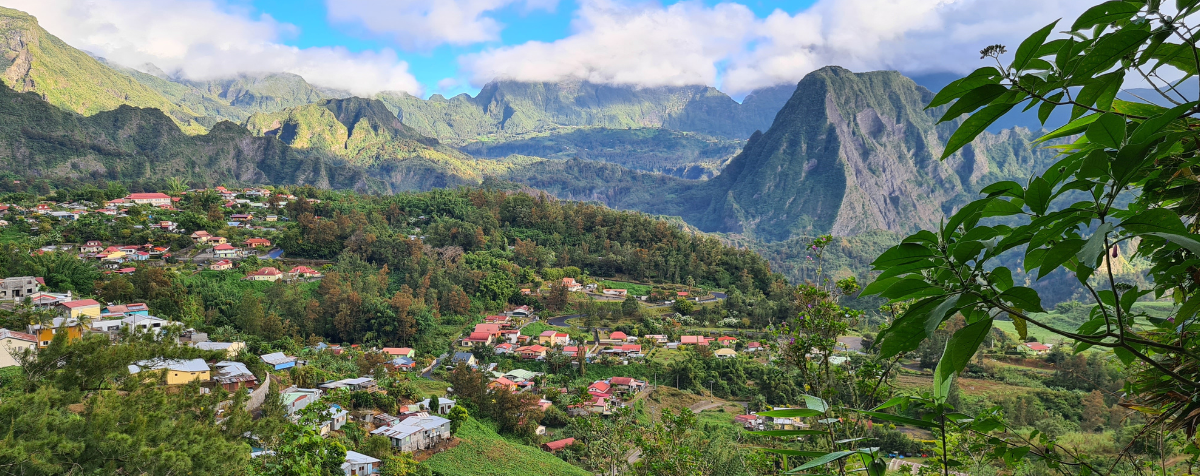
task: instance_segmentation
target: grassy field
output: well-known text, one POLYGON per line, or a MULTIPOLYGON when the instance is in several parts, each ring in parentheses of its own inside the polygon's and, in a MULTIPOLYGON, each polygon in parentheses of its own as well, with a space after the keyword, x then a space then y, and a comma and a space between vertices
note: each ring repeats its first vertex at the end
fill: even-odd
POLYGON ((443 381, 421 378, 413 378, 412 381, 419 390, 423 396, 428 396, 432 395, 441 397, 446 395, 449 383, 443 381))
MULTIPOLYGON (((1083 305, 1065 312, 1055 311, 1047 313, 1038 313, 1030 316, 1056 327, 1070 331, 1074 331, 1078 326, 1087 320, 1091 308, 1083 305)), ((1133 307, 1134 312, 1142 312, 1155 317, 1165 317, 1171 313, 1175 306, 1171 302, 1136 302, 1133 307)), ((1029 325, 1027 334, 1044 343, 1055 343, 1064 338, 1033 325, 1029 325)), ((998 320, 994 322, 994 326, 1010 334, 1015 338, 1018 335, 1011 320, 998 320)))
POLYGON ((605 280, 600 282, 600 285, 607 289, 626 289, 629 294, 637 296, 646 296, 650 294, 651 290, 651 286, 625 282, 605 280))
MULTIPOLYGON (((1011 385, 999 381, 964 378, 957 378, 956 380, 962 392, 969 395, 985 395, 996 398, 1024 394, 1034 390, 1034 388, 1011 385)), ((900 374, 896 379, 894 384, 898 389, 911 390, 927 390, 932 388, 933 381, 932 376, 920 375, 900 374)))
POLYGON ((586 476, 591 473, 563 461, 552 454, 537 448, 511 441, 497 434, 494 429, 472 418, 465 422, 456 435, 461 441, 458 446, 433 456, 424 462, 437 474, 465 476, 506 476, 551 475, 586 476))
POLYGON ((27 240, 30 236, 19 231, 14 228, 6 228, 0 229, 0 243, 15 242, 21 242, 27 240))

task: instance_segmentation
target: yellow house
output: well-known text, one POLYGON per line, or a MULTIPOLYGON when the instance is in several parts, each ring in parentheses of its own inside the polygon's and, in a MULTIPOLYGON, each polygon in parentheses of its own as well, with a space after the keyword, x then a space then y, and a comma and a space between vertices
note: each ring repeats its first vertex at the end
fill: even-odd
POLYGON ((92 299, 84 299, 82 300, 68 301, 59 303, 59 311, 65 317, 75 319, 85 316, 92 317, 100 317, 102 307, 100 303, 92 299))
POLYGON ((25 351, 35 349, 37 345, 37 341, 36 336, 29 334, 9 330, 0 327, 0 368, 12 367, 18 365, 17 357, 25 351))
POLYGON ((211 372, 207 363, 202 359, 197 358, 189 360, 172 360, 158 359, 142 361, 129 366, 129 374, 136 374, 144 371, 148 372, 156 371, 165 373, 166 385, 180 385, 195 381, 205 382, 211 379, 211 372))
POLYGON ((78 319, 74 318, 55 317, 48 325, 36 324, 29 325, 27 328, 28 333, 36 337, 38 347, 41 348, 48 346, 58 332, 66 332, 68 341, 76 340, 82 337, 83 329, 78 319))
POLYGON ((722 348, 714 351, 714 355, 718 358, 726 359, 736 357, 737 354, 735 350, 728 348, 722 348))

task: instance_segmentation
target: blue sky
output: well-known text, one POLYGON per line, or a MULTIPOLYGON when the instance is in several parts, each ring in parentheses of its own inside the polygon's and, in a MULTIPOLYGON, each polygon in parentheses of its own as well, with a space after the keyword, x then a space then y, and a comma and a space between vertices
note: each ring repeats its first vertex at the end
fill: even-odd
MULTIPOLYGON (((325 0, 253 0, 252 4, 258 13, 266 14, 278 21, 295 25, 299 31, 293 36, 281 38, 281 43, 302 48, 326 46, 341 46, 355 52, 380 50, 386 48, 396 49, 401 59, 409 63, 411 71, 418 81, 427 87, 427 93, 441 93, 449 96, 463 92, 474 94, 479 89, 464 83, 447 90, 440 90, 437 85, 443 79, 457 77, 459 68, 458 57, 464 54, 478 52, 486 48, 501 45, 516 45, 532 41, 549 42, 567 37, 571 32, 571 20, 579 5, 573 0, 563 0, 551 11, 540 9, 530 9, 520 5, 510 5, 487 14, 504 25, 499 41, 464 46, 442 45, 431 49, 405 50, 402 46, 384 36, 374 34, 355 25, 330 21, 325 0)), ((794 13, 810 7, 816 0, 756 0, 740 2, 759 17, 765 17, 777 10, 794 13)), ((707 0, 703 4, 711 6, 722 2, 707 0)), ((666 6, 679 2, 668 1, 661 3, 666 6)))
POLYGON ((172 75, 199 80, 275 72, 295 73, 312 83, 367 97, 383 91, 403 91, 417 95, 469 93, 491 80, 548 81, 585 80, 597 83, 642 87, 710 85, 739 98, 758 88, 796 83, 810 72, 831 64, 857 71, 892 69, 911 75, 968 72, 982 65, 977 52, 990 43, 1015 46, 1029 33, 1057 18, 1077 16, 1095 0, 587 0, 0 0, 0 5, 33 13, 44 28, 73 46, 136 69, 151 64, 172 75))

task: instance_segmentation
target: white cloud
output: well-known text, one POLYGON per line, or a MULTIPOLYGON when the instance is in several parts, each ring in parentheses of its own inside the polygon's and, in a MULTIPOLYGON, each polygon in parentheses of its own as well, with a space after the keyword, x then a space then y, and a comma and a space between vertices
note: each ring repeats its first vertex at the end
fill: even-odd
POLYGON ((943 71, 965 72, 983 65, 976 52, 988 44, 1003 43, 1013 51, 1021 39, 1058 17, 1074 18, 1093 2, 1087 0, 821 0, 804 11, 790 13, 778 10, 764 18, 756 17, 748 8, 736 3, 722 3, 710 7, 694 1, 664 6, 658 3, 630 3, 617 0, 583 0, 573 22, 571 36, 552 42, 534 42, 485 50, 459 59, 464 71, 476 85, 499 77, 542 82, 573 78, 598 82, 652 86, 690 84, 718 85, 735 95, 769 85, 796 82, 809 72, 827 65, 840 65, 854 70, 895 69, 911 73, 943 71))
POLYGON ((0 0, 6 6, 25 11, 37 17, 42 26, 74 47, 86 50, 119 64, 135 67, 150 63, 166 71, 177 71, 186 77, 199 80, 226 77, 245 72, 290 72, 300 75, 313 84, 347 90, 358 95, 367 95, 384 90, 401 90, 420 95, 422 87, 392 50, 355 53, 339 47, 296 48, 282 44, 279 38, 296 33, 294 26, 278 22, 266 15, 254 16, 247 10, 230 6, 217 0, 0 0))
POLYGON ((526 11, 535 9, 554 10, 558 0, 325 0, 329 16, 332 21, 360 25, 367 31, 392 38, 404 48, 425 50, 443 44, 466 45, 497 40, 504 25, 485 14, 515 4, 524 4, 526 11))

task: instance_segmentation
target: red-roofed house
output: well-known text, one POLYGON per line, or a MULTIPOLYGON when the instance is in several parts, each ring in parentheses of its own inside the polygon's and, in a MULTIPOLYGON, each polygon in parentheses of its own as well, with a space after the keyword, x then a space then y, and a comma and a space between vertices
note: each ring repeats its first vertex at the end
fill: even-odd
POLYGON ((64 317, 73 318, 77 318, 84 316, 98 317, 101 313, 101 304, 95 300, 91 299, 62 302, 58 304, 60 311, 64 317))
POLYGON ((250 238, 245 240, 245 245, 249 247, 271 247, 271 241, 263 238, 250 238))
POLYGON ((490 345, 493 341, 493 334, 488 332, 471 332, 466 338, 462 339, 461 345, 465 346, 490 345))
POLYGON ((545 451, 554 452, 561 450, 569 446, 575 442, 575 438, 568 438, 560 440, 554 441, 543 444, 542 447, 545 451))
POLYGON ((80 253, 97 253, 105 249, 100 241, 91 240, 93 241, 88 241, 80 247, 80 253))
POLYGON ((625 340, 628 336, 624 333, 620 331, 616 331, 609 334, 608 338, 611 340, 625 340))
POLYGON ((483 332, 488 333, 494 335, 498 335, 501 330, 499 324, 492 324, 483 323, 475 325, 473 332, 483 332))
POLYGON ((525 346, 517 348, 517 353, 524 359, 536 359, 545 357, 547 348, 540 345, 532 345, 530 346, 525 346))
POLYGON ((1028 342, 1023 345, 1037 354, 1041 354, 1050 351, 1053 347, 1050 345, 1044 344, 1036 342, 1028 342))
POLYGON ((561 281, 568 291, 579 291, 583 289, 582 285, 578 284, 574 278, 564 277, 561 281))
POLYGON ((602 381, 596 381, 587 388, 588 393, 597 396, 609 396, 611 393, 611 386, 608 382, 602 381))
POLYGON ((502 343, 494 347, 494 352, 496 355, 505 354, 511 353, 515 347, 515 345, 510 343, 502 343))
POLYGON ((228 270, 233 268, 233 262, 229 260, 219 260, 209 265, 209 269, 216 271, 228 270))
POLYGON ((291 269, 290 273, 296 278, 319 278, 323 276, 320 272, 306 266, 297 266, 291 269))
POLYGON ((385 347, 380 351, 391 356, 396 357, 405 357, 412 358, 415 354, 415 350, 411 348, 403 347, 405 348, 399 348, 385 347))
POLYGON ((614 392, 623 394, 636 393, 645 388, 646 383, 629 377, 614 377, 610 379, 610 383, 614 392))
POLYGON ((244 278, 245 280, 262 281, 277 281, 282 278, 282 273, 277 268, 271 267, 264 267, 251 273, 244 278))
POLYGON ((516 391, 517 384, 514 382, 504 377, 499 377, 488 384, 488 388, 495 390, 506 390, 510 392, 510 393, 516 391))
POLYGON ((716 339, 719 344, 723 346, 730 346, 734 345, 737 341, 737 339, 733 337, 729 336, 721 336, 716 339))
POLYGON ((126 199, 136 204, 146 204, 154 206, 169 205, 171 204, 171 197, 162 193, 133 193, 126 197, 126 199))
POLYGON ((708 341, 705 337, 701 336, 682 336, 680 344, 685 345, 697 345, 706 346, 708 345, 708 341))
POLYGON ((757 342, 751 342, 746 346, 745 352, 756 352, 763 349, 762 343, 757 342))
POLYGON ((214 246, 213 251, 214 255, 218 258, 235 258, 239 256, 240 252, 238 248, 228 244, 222 243, 214 246))
POLYGON ((581 346, 565 346, 562 350, 563 354, 567 356, 573 357, 577 356, 581 346))

